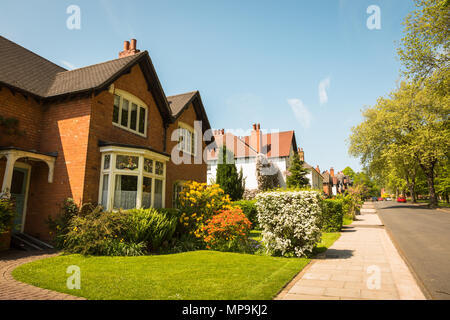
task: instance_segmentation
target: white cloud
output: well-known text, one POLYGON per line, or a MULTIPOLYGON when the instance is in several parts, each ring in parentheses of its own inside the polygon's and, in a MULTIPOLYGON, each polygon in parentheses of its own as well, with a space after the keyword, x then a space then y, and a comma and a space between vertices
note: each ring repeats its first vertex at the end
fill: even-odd
POLYGON ((320 81, 318 88, 320 104, 322 105, 327 103, 328 101, 327 89, 329 88, 330 84, 330 77, 328 77, 320 81))
POLYGON ((75 66, 69 62, 62 60, 61 62, 68 70, 72 70, 77 69, 76 66, 75 66))
POLYGON ((288 99, 287 101, 291 108, 297 120, 302 126, 302 127, 306 129, 310 127, 311 122, 312 118, 312 115, 308 109, 303 103, 300 99, 288 99))

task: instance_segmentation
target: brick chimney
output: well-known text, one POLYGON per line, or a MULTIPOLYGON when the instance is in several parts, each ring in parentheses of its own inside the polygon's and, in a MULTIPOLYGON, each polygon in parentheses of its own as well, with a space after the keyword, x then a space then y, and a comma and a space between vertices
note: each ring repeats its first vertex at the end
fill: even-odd
POLYGON ((316 167, 316 171, 320 174, 320 169, 318 164, 316 167))
POLYGON ((303 148, 298 148, 298 151, 299 157, 301 161, 305 161, 305 156, 303 148))
POLYGON ((130 41, 124 41, 124 49, 123 51, 119 53, 119 58, 121 58, 133 55, 138 53, 141 51, 136 49, 137 44, 137 40, 135 39, 131 39, 131 43, 130 41))
POLYGON ((333 166, 330 170, 330 174, 333 178, 334 176, 334 170, 333 166))
POLYGON ((260 129, 260 125, 259 123, 257 124, 253 124, 253 129, 250 136, 250 146, 256 150, 258 154, 262 152, 262 133, 260 129))

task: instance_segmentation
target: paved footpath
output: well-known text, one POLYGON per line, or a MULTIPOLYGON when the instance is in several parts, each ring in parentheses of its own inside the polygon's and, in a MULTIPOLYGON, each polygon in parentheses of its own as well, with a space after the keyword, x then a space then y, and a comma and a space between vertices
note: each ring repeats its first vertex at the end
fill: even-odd
POLYGON ((11 274, 12 270, 22 264, 36 260, 55 256, 58 254, 50 253, 39 254, 19 251, 10 251, 0 254, 0 300, 83 300, 85 299, 73 296, 53 291, 39 288, 14 280, 11 274))
POLYGON ((278 296, 276 300, 341 300, 364 299, 399 300, 424 300, 425 298, 414 277, 394 246, 376 213, 375 207, 368 203, 363 206, 361 213, 350 227, 344 227, 340 238, 318 259, 313 260, 278 296))

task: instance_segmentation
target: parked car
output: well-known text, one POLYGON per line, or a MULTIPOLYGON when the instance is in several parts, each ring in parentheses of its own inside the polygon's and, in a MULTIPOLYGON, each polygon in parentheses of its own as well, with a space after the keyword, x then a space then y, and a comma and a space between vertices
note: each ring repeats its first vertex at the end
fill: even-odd
POLYGON ((378 201, 377 197, 372 197, 372 201, 378 201))
POLYGON ((388 197, 387 199, 386 197, 386 201, 392 201, 392 198, 388 197))
POLYGON ((380 197, 379 196, 378 201, 384 201, 384 198, 380 197))
POLYGON ((401 196, 397 198, 397 202, 402 203, 406 203, 406 198, 401 196))

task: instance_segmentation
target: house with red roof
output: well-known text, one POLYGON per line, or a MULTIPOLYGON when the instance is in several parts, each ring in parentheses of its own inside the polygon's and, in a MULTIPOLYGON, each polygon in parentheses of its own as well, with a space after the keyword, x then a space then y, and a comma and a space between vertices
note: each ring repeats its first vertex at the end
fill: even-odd
MULTIPOLYGON (((270 162, 277 172, 280 187, 286 187, 286 179, 290 162, 290 157, 296 152, 304 151, 298 148, 294 131, 272 132, 262 132, 260 124, 254 124, 249 135, 241 136, 237 136, 231 132, 227 132, 223 129, 214 131, 214 142, 207 147, 207 162, 208 166, 207 177, 209 184, 215 181, 218 162, 218 157, 219 149, 224 145, 233 152, 237 169, 242 171, 245 178, 245 186, 247 190, 254 190, 258 188, 256 173, 256 166, 257 156, 262 155, 270 162)), ((320 173, 318 172, 305 162, 305 168, 307 168, 311 186, 316 189, 322 189, 322 181, 320 173)))
POLYGON ((148 52, 136 49, 136 40, 126 41, 117 59, 69 71, 0 35, 0 196, 10 195, 15 199, 17 215, 14 229, 24 234, 44 240, 50 238, 46 219, 59 213, 65 200, 70 197, 77 203, 99 203, 107 210, 154 207, 158 208, 171 207, 183 182, 189 180, 206 182, 206 162, 193 160, 199 155, 201 160, 206 144, 200 137, 211 128, 199 92, 195 91, 174 96, 166 96, 148 52), (172 161, 174 147, 177 153, 190 161, 179 164, 172 161), (172 139, 176 130, 178 138, 172 139))

